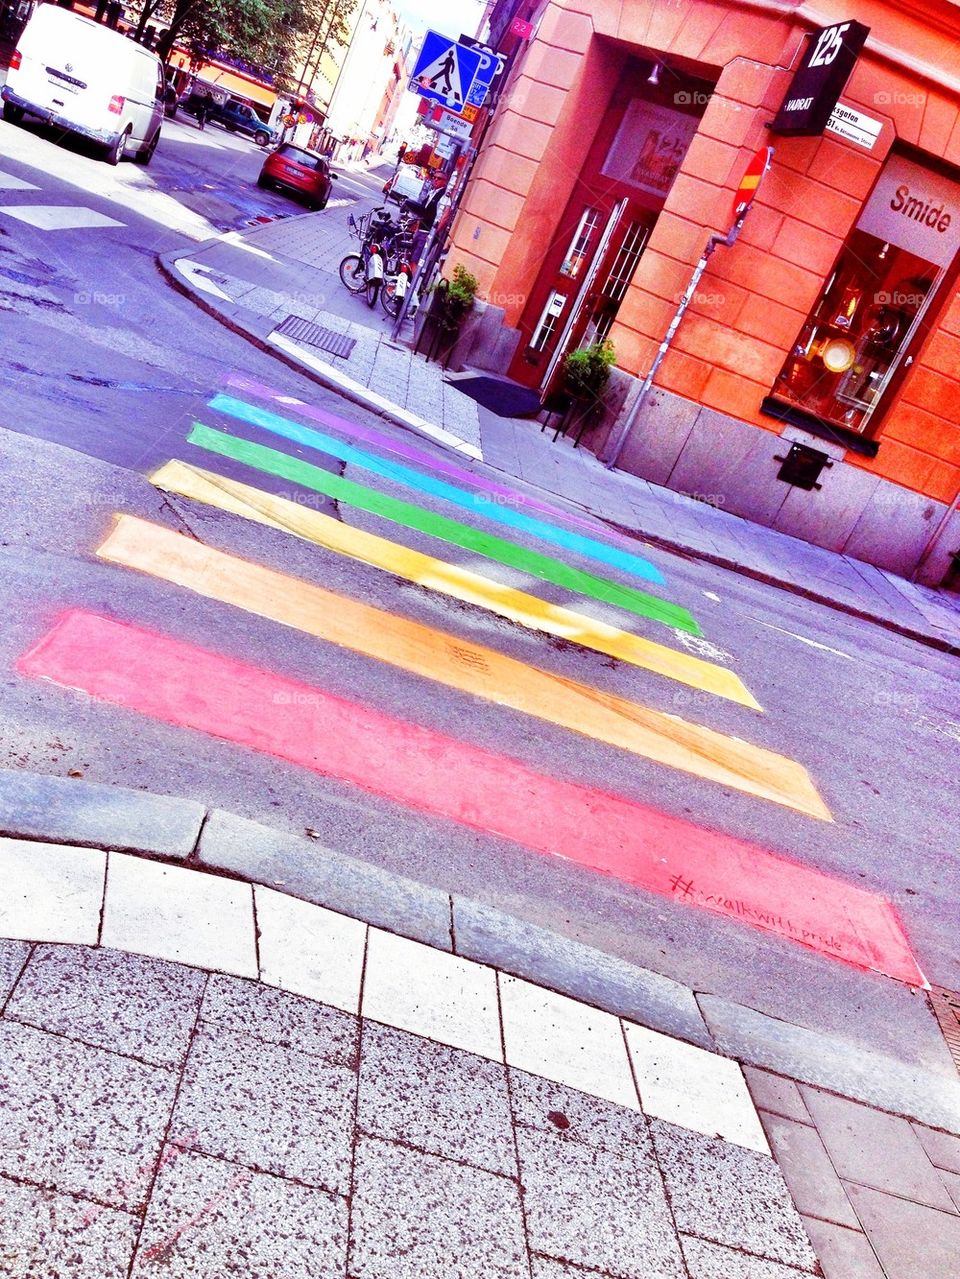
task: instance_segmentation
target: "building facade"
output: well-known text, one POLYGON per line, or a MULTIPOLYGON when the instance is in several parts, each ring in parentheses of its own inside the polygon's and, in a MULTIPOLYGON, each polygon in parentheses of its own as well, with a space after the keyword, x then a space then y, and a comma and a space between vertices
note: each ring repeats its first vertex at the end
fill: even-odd
POLYGON ((490 40, 514 51, 509 79, 454 225, 449 263, 462 262, 479 278, 486 309, 470 359, 544 391, 559 384, 565 351, 604 338, 614 343, 618 369, 605 418, 583 440, 600 454, 628 427, 618 466, 753 520, 935 585, 949 576, 960 548, 960 333, 960 67, 954 54, 960 35, 960 10, 948 0, 804 4, 781 0, 560 0, 526 4, 501 0, 489 8, 490 40), (828 124, 816 136, 788 136, 770 130, 802 62, 830 56, 820 31, 851 21, 870 29, 828 124), (715 250, 647 394, 638 395, 709 238, 730 231, 736 189, 753 155, 769 144, 774 156, 736 242, 715 250), (516 17, 534 24, 527 41, 510 34, 516 17))

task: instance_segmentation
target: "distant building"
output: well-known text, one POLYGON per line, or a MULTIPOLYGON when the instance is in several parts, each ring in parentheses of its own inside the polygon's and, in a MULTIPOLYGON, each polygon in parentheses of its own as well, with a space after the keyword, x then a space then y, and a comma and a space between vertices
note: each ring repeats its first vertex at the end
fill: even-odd
POLYGON ((360 158, 381 146, 386 140, 409 74, 408 61, 412 40, 411 34, 398 17, 388 0, 361 0, 355 15, 352 38, 331 97, 327 126, 331 133, 342 141, 338 154, 341 159, 360 158))

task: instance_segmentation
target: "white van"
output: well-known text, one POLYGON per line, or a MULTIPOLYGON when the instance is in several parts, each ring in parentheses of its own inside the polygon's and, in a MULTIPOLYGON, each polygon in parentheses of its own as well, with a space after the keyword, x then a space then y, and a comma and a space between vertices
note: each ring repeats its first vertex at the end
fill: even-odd
POLYGON ((62 129, 102 144, 106 159, 114 165, 131 152, 139 163, 148 165, 157 145, 163 113, 165 84, 162 63, 154 53, 112 29, 53 4, 40 4, 27 23, 11 59, 8 76, 2 91, 4 120, 18 124, 27 113, 62 129))

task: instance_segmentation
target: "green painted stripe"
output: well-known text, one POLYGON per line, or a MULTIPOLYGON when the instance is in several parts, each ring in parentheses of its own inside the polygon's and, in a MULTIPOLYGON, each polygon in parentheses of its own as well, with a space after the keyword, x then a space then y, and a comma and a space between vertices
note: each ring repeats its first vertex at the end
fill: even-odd
POLYGON ((696 622, 686 609, 651 595, 574 568, 565 563, 361 485, 279 451, 223 433, 196 422, 187 440, 198 447, 230 458, 265 473, 275 475, 408 528, 414 529, 561 587, 695 635, 702 634, 696 622))

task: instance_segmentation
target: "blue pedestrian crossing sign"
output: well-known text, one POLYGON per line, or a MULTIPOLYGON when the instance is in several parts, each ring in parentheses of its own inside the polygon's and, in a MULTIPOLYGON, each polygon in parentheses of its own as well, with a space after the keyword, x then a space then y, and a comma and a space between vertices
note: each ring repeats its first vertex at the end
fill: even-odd
POLYGON ((478 72, 484 59, 482 54, 434 31, 427 31, 411 77, 411 89, 427 99, 437 102, 454 111, 460 111, 467 103, 478 72))

